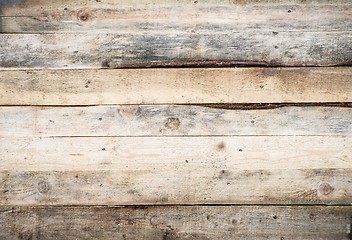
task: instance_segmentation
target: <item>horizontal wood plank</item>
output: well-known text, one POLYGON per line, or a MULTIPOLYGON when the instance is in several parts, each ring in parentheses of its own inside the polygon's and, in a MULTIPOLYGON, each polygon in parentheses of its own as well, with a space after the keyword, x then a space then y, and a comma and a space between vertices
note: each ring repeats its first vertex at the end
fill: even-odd
POLYGON ((159 66, 163 67, 202 66, 236 66, 240 65, 261 66, 327 66, 350 65, 352 61, 352 35, 350 31, 340 31, 320 32, 299 31, 283 32, 277 35, 271 31, 262 31, 249 29, 242 31, 224 31, 217 33, 212 31, 202 32, 195 36, 192 32, 178 32, 166 34, 161 31, 143 34, 143 31, 135 31, 139 34, 101 33, 49 34, 50 35, 36 34, 21 35, 15 34, 0 34, 0 56, 0 68, 118 68, 154 67, 159 66))
POLYGON ((0 105, 84 105, 107 104, 180 104, 203 103, 253 103, 342 102, 352 102, 352 67, 336 67, 334 68, 219 68, 155 69, 71 70, 0 71, 0 105))
POLYGON ((46 171, 44 167, 38 171, 20 171, 13 167, 14 171, 0 171, 1 180, 0 185, 0 205, 34 206, 41 205, 53 206, 62 205, 170 205, 179 204, 183 205, 222 204, 340 204, 348 205, 352 203, 352 169, 317 169, 295 169, 267 169, 263 170, 253 169, 244 170, 228 163, 226 160, 218 160, 211 163, 196 163, 192 159, 177 165, 172 163, 164 164, 158 164, 150 163, 142 168, 134 169, 134 163, 129 166, 121 164, 121 170, 89 171, 46 171))
POLYGON ((237 136, 260 135, 275 136, 279 135, 292 136, 298 135, 305 136, 352 136, 352 108, 342 107, 286 107, 271 109, 253 109, 249 110, 237 109, 220 109, 200 106, 172 105, 112 105, 108 106, 70 107, 0 107, 0 136, 5 137, 20 137, 85 136, 97 137, 102 136, 150 136, 237 136))
POLYGON ((333 8, 329 2, 309 1, 285 1, 280 3, 271 1, 264 3, 257 1, 148 1, 141 3, 126 1, 120 3, 106 2, 77 4, 73 1, 60 1, 56 4, 50 1, 11 1, 22 4, 12 6, 8 5, 3 7, 0 17, 1 24, 0 47, 0 67, 51 68, 93 68, 108 67, 112 68, 129 67, 164 66, 225 66, 248 65, 285 66, 325 66, 348 65, 352 63, 352 20, 352 4, 348 2, 335 1, 333 8), (20 33, 32 33, 27 36, 20 33), (46 35, 41 33, 51 33, 46 35))
POLYGON ((201 204, 206 203, 237 204, 308 203, 350 204, 352 197, 352 160, 352 139, 344 137, 278 136, 272 137, 258 136, 238 137, 131 137, 116 138, 110 137, 66 138, 0 138, 1 152, 0 156, 1 192, 0 203, 7 205, 15 204, 22 205, 54 204, 62 205, 89 204, 93 205, 118 204, 201 204))
POLYGON ((51 171, 74 170, 143 170, 172 167, 189 169, 189 165, 205 168, 205 167, 226 166, 236 169, 258 169, 308 169, 331 168, 352 168, 352 138, 348 137, 322 136, 235 136, 233 137, 107 137, 72 137, 38 138, 0 138, 1 151, 0 158, 0 170, 12 170, 51 171))
POLYGON ((329 3, 320 1, 316 2, 294 3, 289 1, 271 2, 256 2, 238 3, 231 1, 212 1, 206 0, 201 2, 185 1, 145 1, 135 4, 131 2, 102 2, 98 3, 90 2, 78 3, 74 1, 57 3, 43 2, 39 4, 28 4, 14 5, 3 8, 0 18, 2 22, 2 33, 56 33, 99 32, 110 32, 128 34, 134 34, 160 32, 165 34, 176 33, 186 33, 192 31, 195 37, 200 33, 204 33, 212 30, 215 34, 227 31, 232 32, 243 31, 247 29, 258 30, 258 33, 268 31, 275 31, 278 36, 281 32, 298 31, 304 32, 327 31, 350 31, 352 27, 351 19, 352 3, 348 2, 343 3, 334 1, 334 7, 329 3))
POLYGON ((312 207, 305 207, 240 206, 170 206, 168 207, 52 207, 21 208, 1 207, 0 212, 0 238, 5 239, 89 239, 95 238, 104 239, 117 239, 126 240, 135 239, 156 240, 173 239, 171 240, 191 239, 195 240, 226 239, 315 239, 328 240, 332 239, 349 240, 351 235, 351 221, 352 207, 322 207, 318 206, 312 207))

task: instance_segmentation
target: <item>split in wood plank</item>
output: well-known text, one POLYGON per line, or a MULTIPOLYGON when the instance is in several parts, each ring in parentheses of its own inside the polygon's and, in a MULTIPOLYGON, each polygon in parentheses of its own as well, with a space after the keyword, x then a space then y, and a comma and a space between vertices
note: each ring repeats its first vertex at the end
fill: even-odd
POLYGON ((352 102, 352 67, 335 67, 333 68, 210 68, 203 69, 197 68, 177 69, 126 69, 82 70, 42 70, 0 71, 0 105, 85 105, 108 104, 174 104, 229 103, 254 103, 339 102, 352 102))
POLYGON ((349 240, 351 235, 351 224, 352 207, 343 207, 297 206, 287 207, 265 206, 191 206, 145 207, 53 207, 19 208, 4 207, 0 208, 0 238, 5 239, 63 239, 67 240, 74 239, 116 239, 127 240, 134 239, 157 240, 168 239, 176 240, 187 239, 191 240, 242 239, 314 239, 330 240, 334 239, 349 240))
POLYGON ((260 135, 275 136, 279 135, 292 136, 347 136, 352 137, 352 108, 342 107, 286 107, 271 109, 233 110, 185 105, 111 105, 107 106, 67 107, 0 107, 0 137, 41 137, 64 136, 70 137, 89 136, 118 136, 122 137, 143 136, 221 136, 260 135))

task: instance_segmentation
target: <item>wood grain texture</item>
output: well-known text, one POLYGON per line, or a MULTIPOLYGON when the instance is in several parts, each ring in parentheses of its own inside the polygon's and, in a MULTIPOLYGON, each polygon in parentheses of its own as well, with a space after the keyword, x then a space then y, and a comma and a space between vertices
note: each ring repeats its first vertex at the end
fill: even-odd
POLYGON ((36 205, 40 204, 69 205, 88 204, 92 205, 181 204, 212 204, 216 203, 227 204, 284 204, 288 203, 303 204, 313 203, 350 204, 352 200, 352 160, 352 138, 341 137, 279 136, 272 137, 256 136, 240 137, 163 137, 83 138, 0 138, 1 152, 0 157, 1 193, 0 204, 36 205))
POLYGON ((190 164, 195 171, 197 165, 201 168, 218 166, 229 167, 236 169, 258 169, 304 169, 335 168, 352 168, 351 158, 352 154, 352 139, 348 137, 320 136, 235 136, 233 137, 106 137, 81 137, 35 138, 1 138, 0 143, 2 147, 0 158, 0 170, 58 171, 67 170, 141 170, 173 167, 177 169, 179 167, 189 169, 190 164))
POLYGON ((108 104, 175 104, 208 103, 256 103, 323 102, 352 102, 352 67, 337 67, 335 68, 220 68, 154 69, 73 70, 5 71, 0 71, 0 105, 85 105, 108 104))
POLYGON ((286 1, 276 4, 271 1, 266 3, 238 1, 166 1, 149 1, 137 4, 133 1, 87 4, 76 4, 72 1, 54 4, 50 1, 36 1, 27 3, 20 1, 21 5, 3 7, 1 15, 1 31, 0 68, 118 68, 160 66, 229 66, 244 65, 279 66, 325 66, 348 65, 352 64, 352 3, 336 1, 333 7, 330 2, 307 1, 303 3, 292 1, 286 1))
POLYGON ((172 33, 186 33, 191 31, 196 38, 200 32, 204 33, 212 30, 215 34, 227 31, 237 32, 252 29, 261 32, 274 31, 278 34, 291 31, 308 31, 312 32, 319 31, 350 31, 352 27, 351 18, 352 6, 351 2, 340 3, 335 1, 332 9, 332 3, 322 2, 291 3, 287 1, 282 1, 275 3, 262 2, 242 3, 236 3, 229 1, 211 1, 207 0, 198 2, 190 1, 144 1, 137 4, 122 2, 101 2, 97 4, 93 2, 78 3, 74 1, 58 4, 52 3, 12 5, 12 7, 4 8, 0 17, 2 24, 2 33, 55 33, 100 32, 110 32, 129 34, 152 33, 161 32, 166 35, 172 33))
POLYGON ((352 136, 352 108, 332 107, 285 107, 273 109, 253 109, 249 110, 235 109, 221 109, 197 106, 176 105, 111 105, 107 106, 69 107, 0 107, 0 137, 41 137, 64 136, 71 137, 88 136, 95 137, 104 136, 135 137, 148 136, 237 136, 259 135, 276 136, 352 136))
POLYGON ((32 206, 43 205, 49 206, 66 205, 182 205, 225 204, 265 204, 269 205, 284 204, 319 204, 350 205, 352 201, 352 169, 267 169, 263 170, 251 169, 243 170, 234 166, 223 160, 214 161, 210 163, 197 164, 195 160, 177 164, 157 164, 151 163, 143 168, 131 164, 127 166, 121 164, 121 170, 61 171, 47 171, 44 167, 37 171, 18 170, 14 166, 12 171, 0 171, 1 180, 0 185, 0 205, 32 206))
POLYGON ((165 66, 236 66, 240 65, 273 66, 325 66, 350 65, 352 61, 352 35, 350 31, 311 32, 307 31, 300 31, 283 32, 276 36, 272 31, 259 32, 249 29, 242 32, 233 32, 225 31, 218 33, 212 31, 199 33, 197 37, 190 32, 164 34, 160 31, 159 33, 131 34, 107 33, 48 34, 50 35, 34 34, 21 35, 15 34, 0 34, 0 40, 1 44, 0 53, 2 57, 0 61, 0 68, 125 68, 165 66))
POLYGON ((263 206, 259 207, 251 206, 218 206, 214 207, 206 206, 171 206, 169 207, 55 207, 20 208, 2 207, 0 211, 0 237, 5 240, 10 239, 112 239, 130 240, 134 239, 157 240, 172 240, 191 239, 195 240, 226 239, 328 239, 350 240, 352 207, 275 207, 263 206))

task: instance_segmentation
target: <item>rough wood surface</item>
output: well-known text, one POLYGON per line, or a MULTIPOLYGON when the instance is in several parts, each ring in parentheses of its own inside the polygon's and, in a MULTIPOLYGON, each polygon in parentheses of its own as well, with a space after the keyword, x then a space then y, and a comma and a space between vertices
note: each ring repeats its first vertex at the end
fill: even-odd
POLYGON ((292 136, 298 135, 305 136, 352 136, 352 108, 332 107, 286 107, 271 109, 253 109, 249 110, 235 109, 221 109, 197 106, 151 105, 111 105, 107 106, 69 107, 0 107, 0 137, 19 137, 86 136, 96 137, 103 136, 199 136, 221 136, 260 135, 275 136, 279 135, 292 136))
POLYGON ((261 103, 302 102, 352 102, 352 67, 336 67, 334 68, 225 68, 219 69, 215 68, 159 69, 69 70, 7 71, 0 71, 0 105, 84 105, 107 104, 162 104, 207 103, 261 103))
POLYGON ((165 205, 240 204, 325 204, 348 205, 352 203, 352 169, 267 169, 263 170, 253 169, 243 170, 225 160, 217 160, 212 162, 198 163, 192 159, 187 162, 179 163, 157 164, 152 162, 141 167, 132 163, 128 166, 121 164, 121 170, 61 171, 54 170, 46 171, 44 167, 37 171, 21 171, 13 167, 14 171, 0 171, 1 180, 0 185, 0 205, 34 206, 39 205, 53 206, 62 205, 165 205))
POLYGON ((35 205, 40 204, 59 204, 63 205, 80 204, 102 205, 107 204, 200 204, 207 203, 246 204, 319 203, 350 204, 352 197, 352 160, 352 139, 344 137, 278 136, 245 136, 237 137, 127 137, 118 138, 110 137, 93 138, 89 137, 33 138, 0 138, 1 151, 0 158, 0 177, 1 204, 35 205))
POLYGON ((19 5, 14 5, 4 8, 0 17, 2 24, 2 33, 41 33, 98 32, 112 32, 137 35, 141 33, 161 32, 166 35, 172 33, 185 33, 192 31, 195 37, 201 32, 203 33, 210 30, 217 31, 214 33, 241 31, 249 29, 265 32, 272 30, 278 33, 292 31, 351 31, 352 26, 351 19, 352 2, 341 3, 335 2, 333 9, 331 3, 321 2, 296 4, 283 1, 279 3, 257 2, 244 4, 227 1, 218 1, 212 2, 207 0, 195 3, 191 1, 154 1, 155 3, 144 1, 137 4, 120 2, 101 2, 97 4, 93 2, 79 3, 72 1, 65 4, 50 3, 19 5))
POLYGON ((258 30, 246 30, 242 32, 231 32, 215 33, 211 31, 198 34, 201 36, 193 36, 193 33, 172 33, 165 35, 161 33, 131 34, 110 33, 52 34, 45 35, 39 34, 18 35, 14 34, 0 34, 0 56, 0 68, 125 68, 163 66, 233 66, 244 65, 275 66, 325 66, 348 65, 352 63, 352 34, 348 31, 314 32, 304 31, 300 32, 294 31, 281 33, 276 35, 269 31, 258 34, 258 30))
POLYGON ((317 1, 285 1, 280 3, 271 1, 266 3, 239 1, 148 1, 137 4, 133 1, 88 3, 75 4, 75 1, 60 1, 54 5, 52 1, 17 1, 22 4, 14 7, 2 6, 1 20, 0 51, 0 67, 44 68, 107 68, 161 66, 223 66, 246 65, 287 66, 323 66, 348 65, 352 63, 352 6, 351 2, 335 1, 333 8, 330 1, 321 2, 317 1), (20 33, 31 33, 26 35, 20 33))
POLYGON ((166 137, 63 137, 41 138, 1 138, 0 143, 2 147, 0 158, 0 170, 60 171, 65 170, 141 170, 161 168, 183 168, 193 170, 197 169, 196 165, 203 168, 208 167, 228 167, 236 169, 268 169, 295 169, 348 168, 352 167, 352 138, 348 137, 322 136, 245 136, 223 137, 166 137))
POLYGON ((329 240, 333 239, 346 240, 351 239, 351 223, 352 207, 305 207, 233 206, 181 206, 177 207, 171 206, 169 207, 53 207, 21 208, 2 207, 0 211, 0 238, 5 239, 73 239, 114 239, 129 240, 134 239, 157 240, 176 240, 245 239, 316 239, 329 240))

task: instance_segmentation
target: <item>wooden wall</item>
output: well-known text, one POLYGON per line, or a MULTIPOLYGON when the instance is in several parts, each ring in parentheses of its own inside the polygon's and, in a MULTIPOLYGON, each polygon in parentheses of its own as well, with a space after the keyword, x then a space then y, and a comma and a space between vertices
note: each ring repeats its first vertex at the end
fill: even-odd
POLYGON ((352 239, 352 2, 347 0, 165 0, 0 0, 0 239, 130 239, 165 240, 188 239, 200 240, 224 239, 352 239))

